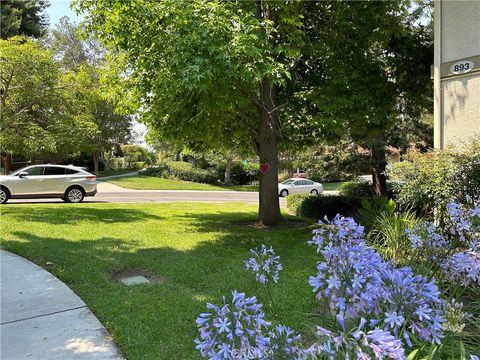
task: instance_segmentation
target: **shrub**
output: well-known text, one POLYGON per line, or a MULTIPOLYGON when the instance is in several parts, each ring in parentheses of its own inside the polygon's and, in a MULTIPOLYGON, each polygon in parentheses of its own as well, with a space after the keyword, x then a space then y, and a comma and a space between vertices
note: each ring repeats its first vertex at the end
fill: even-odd
POLYGON ((283 172, 279 173, 278 177, 278 181, 281 182, 282 182, 290 178, 291 177, 289 173, 287 172, 283 172))
POLYGON ((137 161, 139 162, 135 162, 131 163, 129 168, 133 170, 141 170, 145 168, 146 164, 146 163, 142 161, 137 161))
POLYGON ((360 200, 358 199, 340 195, 316 196, 308 194, 293 194, 288 196, 287 195, 286 203, 287 209, 292 213, 298 216, 317 219, 322 219, 326 216, 330 218, 334 217, 336 214, 349 215, 353 214, 354 211, 360 207, 360 200))
POLYGON ((338 189, 340 194, 347 197, 354 197, 358 198, 367 197, 371 197, 374 195, 373 190, 371 184, 366 182, 350 181, 351 182, 346 182, 340 185, 338 189))
POLYGON ((415 208, 418 212, 432 219, 435 209, 443 214, 447 203, 451 201, 462 201, 468 195, 473 197, 480 193, 480 142, 477 142, 461 153, 450 150, 434 151, 424 154, 411 154, 410 159, 394 165, 389 174, 393 179, 400 180, 393 185, 398 194, 397 201, 403 208, 415 208))
MULTIPOLYGON (((356 198, 370 197, 374 196, 373 186, 367 182, 351 181, 341 184, 338 190, 340 194, 349 197, 358 197, 356 198)), ((387 181, 387 195, 389 198, 396 199, 396 193, 395 182, 391 181, 387 181)))
MULTIPOLYGON (((91 154, 83 153, 80 154, 75 156, 71 156, 66 159, 67 160, 62 163, 67 164, 73 164, 73 165, 87 168, 88 171, 93 171, 94 169, 94 163, 93 158, 91 154)), ((99 159, 99 171, 101 171, 105 170, 107 166, 106 162, 102 159, 99 159)))
POLYGON ((354 216, 355 220, 365 227, 368 232, 373 226, 377 217, 382 214, 393 215, 397 206, 394 201, 385 196, 380 197, 362 198, 361 203, 361 207, 356 211, 354 216))
POLYGON ((148 168, 141 171, 140 172, 141 175, 158 177, 163 178, 168 178, 169 176, 169 172, 168 168, 167 163, 159 163, 158 165, 151 167, 148 168))
POLYGON ((217 182, 217 178, 215 174, 207 170, 199 169, 194 167, 190 163, 182 162, 168 162, 167 165, 170 177, 180 180, 195 182, 199 183, 216 184, 217 182))
POLYGON ((170 162, 160 163, 156 166, 141 171, 142 175, 159 177, 164 178, 170 178, 179 180, 210 184, 217 184, 217 175, 207 170, 199 169, 194 167, 190 163, 178 161, 180 162, 170 162))
POLYGON ((125 163, 124 158, 110 158, 108 161, 108 168, 111 170, 121 170, 125 168, 125 163))
POLYGON ((292 167, 306 170, 310 179, 321 182, 340 181, 350 180, 361 174, 369 171, 370 165, 370 160, 368 154, 350 141, 341 141, 335 146, 318 145, 314 151, 306 154, 299 159, 292 162, 292 167))
POLYGON ((147 149, 139 145, 121 145, 121 150, 124 155, 125 160, 127 168, 134 168, 133 163, 139 162, 143 162, 147 164, 151 164, 153 160, 151 155, 147 149))
MULTIPOLYGON (((241 162, 235 162, 232 166, 230 177, 232 185, 244 185, 249 184, 254 181, 258 180, 259 165, 254 163, 255 164, 245 164, 241 162)), ((226 163, 221 163, 217 168, 217 177, 220 182, 224 182, 224 178, 226 169, 226 163)))

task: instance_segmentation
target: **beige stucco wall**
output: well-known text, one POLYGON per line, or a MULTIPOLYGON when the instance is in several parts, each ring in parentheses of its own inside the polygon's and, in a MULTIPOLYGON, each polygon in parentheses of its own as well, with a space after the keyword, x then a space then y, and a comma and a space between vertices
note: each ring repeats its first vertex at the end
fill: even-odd
POLYGON ((461 147, 469 142, 472 138, 480 137, 480 72, 476 72, 480 67, 480 61, 475 59, 475 71, 462 75, 454 75, 444 71, 453 62, 480 56, 480 0, 472 1, 446 1, 436 0, 435 5, 435 40, 434 81, 434 120, 435 132, 434 140, 436 148, 444 148, 450 146, 461 147))
POLYGON ((442 63, 458 60, 462 58, 473 56, 480 55, 480 0, 472 1, 442 1, 442 43, 441 47, 442 51, 442 63))
POLYGON ((442 80, 443 112, 444 140, 443 138, 444 147, 452 146, 461 147, 465 143, 467 143, 476 136, 480 136, 480 73, 469 76, 464 76, 442 80))

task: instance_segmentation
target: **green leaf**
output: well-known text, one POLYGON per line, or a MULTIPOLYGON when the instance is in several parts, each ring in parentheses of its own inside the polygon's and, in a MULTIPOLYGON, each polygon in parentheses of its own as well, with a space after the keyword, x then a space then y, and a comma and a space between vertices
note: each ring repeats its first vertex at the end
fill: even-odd
POLYGON ((408 354, 408 355, 406 359, 407 360, 415 360, 417 356, 418 352, 419 354, 419 349, 416 349, 414 350, 408 354))

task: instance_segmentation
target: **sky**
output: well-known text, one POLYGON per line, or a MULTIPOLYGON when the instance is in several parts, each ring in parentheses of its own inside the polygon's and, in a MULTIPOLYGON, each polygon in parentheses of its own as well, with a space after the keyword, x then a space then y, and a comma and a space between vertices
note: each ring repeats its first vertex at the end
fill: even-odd
POLYGON ((70 7, 70 0, 50 0, 50 6, 46 10, 47 15, 48 13, 49 19, 49 23, 51 28, 55 27, 61 17, 67 16, 73 21, 77 23, 83 18, 77 15, 70 7))

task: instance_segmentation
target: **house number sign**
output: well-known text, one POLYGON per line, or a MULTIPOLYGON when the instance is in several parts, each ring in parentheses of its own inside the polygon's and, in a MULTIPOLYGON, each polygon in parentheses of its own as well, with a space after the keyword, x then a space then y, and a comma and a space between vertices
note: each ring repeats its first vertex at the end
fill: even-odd
POLYGON ((449 70, 451 74, 460 75, 458 74, 463 74, 467 73, 471 71, 475 68, 475 63, 471 61, 467 60, 463 60, 456 62, 450 66, 449 70))

